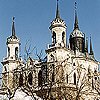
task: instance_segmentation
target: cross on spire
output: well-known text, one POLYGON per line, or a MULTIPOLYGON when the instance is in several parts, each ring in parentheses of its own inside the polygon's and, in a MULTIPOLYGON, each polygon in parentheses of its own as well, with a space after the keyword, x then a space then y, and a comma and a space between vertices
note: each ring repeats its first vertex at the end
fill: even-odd
POLYGON ((77 8, 77 2, 75 0, 75 11, 77 8))
POLYGON ((74 29, 79 29, 78 23, 77 10, 77 2, 75 0, 75 18, 74 29))

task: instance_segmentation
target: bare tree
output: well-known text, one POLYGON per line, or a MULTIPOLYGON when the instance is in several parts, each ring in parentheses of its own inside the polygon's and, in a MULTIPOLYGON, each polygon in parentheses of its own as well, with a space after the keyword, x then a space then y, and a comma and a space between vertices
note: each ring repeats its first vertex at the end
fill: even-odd
POLYGON ((36 50, 36 57, 38 58, 39 62, 41 62, 43 58, 42 59, 43 54, 43 50, 41 50, 38 54, 37 48, 36 50))
POLYGON ((33 52, 36 47, 31 48, 31 44, 29 44, 29 40, 28 40, 25 45, 25 52, 24 59, 27 63, 27 59, 31 56, 33 52))

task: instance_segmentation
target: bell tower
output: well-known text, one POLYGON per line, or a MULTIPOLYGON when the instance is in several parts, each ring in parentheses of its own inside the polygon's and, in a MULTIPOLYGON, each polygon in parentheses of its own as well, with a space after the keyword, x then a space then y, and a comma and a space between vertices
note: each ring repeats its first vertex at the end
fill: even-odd
POLYGON ((51 22, 50 28, 52 35, 52 43, 51 47, 56 47, 61 46, 62 47, 66 47, 66 25, 64 21, 64 20, 61 19, 58 5, 58 0, 57 0, 57 4, 56 15, 55 19, 51 22))
POLYGON ((12 35, 11 36, 7 38, 7 44, 6 42, 7 46, 7 58, 14 60, 17 60, 19 57, 19 50, 20 42, 16 35, 15 31, 15 27, 14 22, 15 24, 14 20, 15 18, 13 16, 12 25, 12 35))
POLYGON ((63 61, 64 56, 64 52, 68 51, 67 50, 66 45, 67 45, 66 40, 66 24, 64 20, 62 20, 60 15, 59 8, 59 1, 57 0, 56 14, 55 18, 51 23, 50 27, 49 28, 51 32, 52 36, 52 43, 49 45, 47 50, 46 50, 48 62, 51 62, 55 60, 56 61, 58 61, 62 59, 63 61))
POLYGON ((15 19, 13 16, 12 23, 12 32, 11 36, 7 38, 7 43, 6 41, 7 49, 7 55, 3 60, 3 61, 1 62, 3 66, 3 70, 2 74, 3 72, 2 78, 3 76, 2 82, 2 86, 5 86, 3 87, 7 86, 9 88, 13 88, 13 84, 14 86, 13 81, 14 83, 13 76, 13 70, 17 68, 21 61, 21 59, 19 59, 19 53, 20 41, 16 35, 15 31, 15 27, 14 23, 15 25, 14 19, 15 19))

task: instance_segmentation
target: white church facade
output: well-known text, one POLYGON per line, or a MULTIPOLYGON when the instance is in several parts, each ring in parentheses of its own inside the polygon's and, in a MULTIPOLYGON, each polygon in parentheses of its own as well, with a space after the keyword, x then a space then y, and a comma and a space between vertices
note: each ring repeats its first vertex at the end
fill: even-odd
POLYGON ((25 92, 29 93, 29 95, 33 95, 35 92, 37 96, 38 96, 44 100, 99 100, 100 98, 100 89, 98 84, 100 84, 100 80, 99 67, 100 62, 96 60, 94 54, 92 46, 92 40, 90 36, 90 48, 88 51, 88 40, 83 32, 80 31, 78 21, 77 12, 75 8, 75 17, 74 28, 70 35, 69 39, 69 43, 65 42, 68 37, 66 37, 66 33, 67 27, 65 22, 60 16, 58 1, 57 2, 57 6, 55 19, 51 22, 51 24, 49 28, 53 37, 51 37, 52 41, 51 43, 46 50, 45 49, 46 53, 45 61, 39 60, 35 60, 30 57, 27 60, 27 62, 25 62, 19 57, 20 51, 20 41, 18 37, 16 35, 14 23, 15 24, 14 19, 13 17, 12 26, 12 32, 11 36, 7 38, 7 43, 6 41, 7 49, 7 56, 3 59, 2 64, 3 68, 2 73, 2 88, 6 91, 10 90, 12 96, 16 90, 20 88, 25 92))

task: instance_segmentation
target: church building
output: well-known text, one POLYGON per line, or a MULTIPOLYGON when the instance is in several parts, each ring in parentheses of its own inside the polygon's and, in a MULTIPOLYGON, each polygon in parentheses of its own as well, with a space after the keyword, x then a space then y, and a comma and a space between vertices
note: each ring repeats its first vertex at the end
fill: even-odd
POLYGON ((100 91, 99 87, 100 81, 99 66, 100 62, 95 59, 94 52, 92 46, 92 37, 90 36, 89 42, 86 36, 81 30, 79 27, 77 12, 76 5, 76 1, 75 4, 75 15, 74 28, 73 28, 69 38, 67 36, 67 26, 65 21, 61 18, 59 8, 59 1, 57 1, 56 14, 55 18, 54 19, 51 23, 49 28, 51 32, 51 44, 48 44, 48 48, 45 50, 46 54, 46 56, 44 60, 33 59, 30 57, 28 57, 26 62, 23 61, 21 57, 19 57, 20 51, 20 44, 21 44, 19 39, 16 35, 15 28, 14 23, 15 25, 14 18, 13 18, 12 22, 12 32, 11 36, 7 38, 7 43, 6 41, 7 49, 7 56, 3 59, 2 64, 3 68, 2 73, 2 86, 6 92, 7 91, 8 88, 12 93, 19 88, 20 88, 25 92, 29 93, 31 96, 34 93, 41 98, 43 98, 40 100, 99 100, 100 98, 100 91), (65 42, 69 39, 69 43, 65 42), (88 46, 89 43, 89 48, 88 46))

